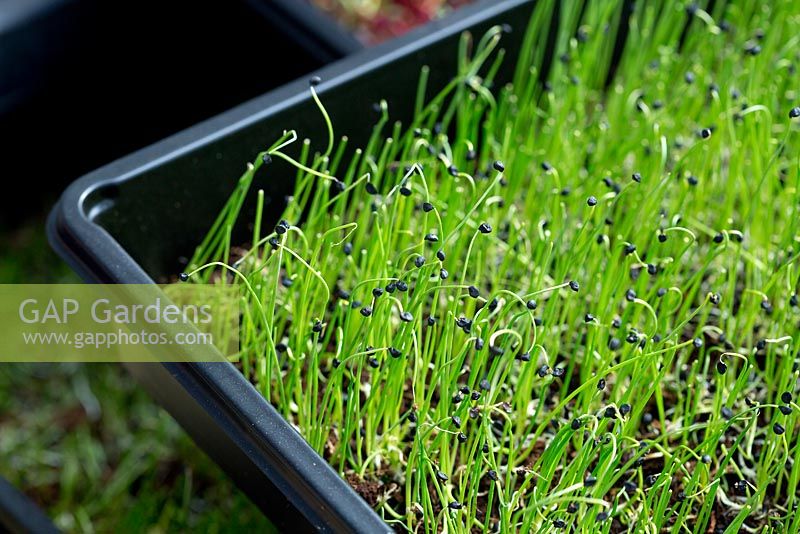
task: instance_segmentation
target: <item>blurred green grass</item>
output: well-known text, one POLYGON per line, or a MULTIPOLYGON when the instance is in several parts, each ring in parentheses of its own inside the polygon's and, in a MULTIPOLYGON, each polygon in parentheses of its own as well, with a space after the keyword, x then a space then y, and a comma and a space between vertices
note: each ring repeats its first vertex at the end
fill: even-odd
POLYGON ((8 284, 27 283, 80 283, 79 279, 61 259, 51 250, 46 237, 44 215, 40 215, 12 229, 0 227, 0 283, 8 284))
MULTIPOLYGON (((149 532, 188 531, 209 532, 274 531, 272 525, 192 441, 166 412, 159 408, 118 364, 8 364, 0 366, 0 474, 40 505, 61 530, 73 532, 149 532)), ((0 229, 0 283, 59 283, 81 282, 47 245, 42 216, 12 231, 0 229)))

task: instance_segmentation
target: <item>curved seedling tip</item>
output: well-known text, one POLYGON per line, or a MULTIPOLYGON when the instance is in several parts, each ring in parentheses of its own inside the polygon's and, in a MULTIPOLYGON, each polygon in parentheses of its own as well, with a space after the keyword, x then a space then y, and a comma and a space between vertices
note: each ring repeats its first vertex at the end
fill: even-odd
POLYGON ((467 86, 471 89, 477 94, 481 96, 489 105, 492 109, 496 107, 496 101, 493 94, 488 88, 483 85, 482 81, 478 78, 473 77, 466 81, 467 86))
POLYGON ((328 145, 326 150, 322 156, 323 158, 327 158, 332 153, 334 144, 334 134, 332 122, 326 109, 320 99, 314 87, 322 80, 317 75, 310 80, 310 91, 312 95, 312 98, 320 111, 326 124, 328 135, 328 145), (317 83, 313 82, 317 79, 317 83))
POLYGON ((768 302, 769 301, 769 297, 763 292, 759 290, 747 288, 745 290, 744 288, 744 293, 748 293, 753 294, 760 297, 763 303, 764 301, 768 302))
POLYGON ((311 275, 318 279, 324 288, 326 293, 325 303, 330 300, 330 289, 327 283, 319 271, 315 269, 303 258, 298 254, 288 247, 280 243, 279 247, 286 251, 291 255, 302 265, 309 271, 311 275))
POLYGON ((728 234, 734 238, 733 241, 740 243, 743 241, 744 237, 742 232, 738 230, 725 230, 727 231, 723 231, 723 233, 728 234))
POLYGON ((770 344, 774 344, 781 343, 793 340, 792 336, 788 335, 786 335, 779 338, 771 338, 763 339, 764 342, 770 344))
POLYGON ((692 241, 696 242, 697 238, 695 234, 689 229, 682 226, 672 226, 661 230, 665 234, 671 232, 683 232, 687 234, 691 237, 692 241))
POLYGON ((253 299, 259 311, 262 320, 267 332, 267 338, 270 343, 273 350, 275 349, 275 344, 271 334, 271 330, 269 326, 264 309, 259 298, 253 289, 247 277, 239 270, 220 261, 213 261, 199 267, 188 273, 181 273, 188 278, 199 272, 212 267, 218 267, 230 271, 243 282, 247 289, 247 291, 253 299))
MULTIPOLYGON (((446 242, 447 244, 451 239, 455 238, 460 230, 471 217, 474 212, 484 203, 489 196, 492 190, 500 181, 503 175, 502 173, 498 173, 496 178, 492 181, 478 200, 468 211, 451 232, 446 242)), ((474 188, 474 182, 470 176, 466 175, 471 181, 474 188)))
POLYGON ((497 346, 495 340, 502 335, 508 335, 517 339, 521 345, 523 344, 523 340, 521 336, 517 331, 510 329, 500 329, 492 334, 489 338, 489 346, 497 346))
POLYGON ((407 169, 399 183, 397 184, 387 193, 386 198, 389 198, 395 194, 395 192, 401 189, 406 185, 413 175, 418 173, 422 178, 425 188, 426 196, 426 200, 430 199, 426 181, 424 182, 424 176, 422 168, 418 163, 414 163, 407 169))
POLYGON ((298 169, 309 174, 319 177, 332 182, 340 182, 337 178, 329 174, 311 168, 301 163, 289 156, 277 150, 271 151, 272 155, 276 156, 286 161, 298 169))
POLYGON ((640 305, 644 307, 649 311, 654 323, 654 329, 652 334, 647 337, 652 337, 658 330, 658 325, 659 323, 658 318, 654 310, 649 303, 639 298, 634 298, 633 303, 640 305))
POLYGON ((297 132, 294 130, 284 130, 284 131, 280 139, 271 147, 266 151, 266 154, 273 154, 278 151, 279 151, 295 142, 298 138, 297 132))
POLYGON ((339 246, 347 240, 356 230, 359 224, 355 222, 350 223, 344 224, 330 229, 325 232, 322 237, 323 243, 327 237, 327 236, 341 230, 348 230, 344 236, 339 242, 331 243, 331 247, 339 246))
POLYGON ((763 112, 767 114, 770 121, 771 119, 771 111, 766 106, 758 104, 759 105, 754 105, 747 108, 739 112, 739 116, 744 116, 751 113, 758 112, 763 112))
POLYGON ((576 292, 579 288, 579 284, 574 281, 564 282, 564 283, 549 287, 541 289, 525 295, 521 297, 523 304, 525 304, 525 300, 533 298, 535 296, 567 287, 573 288, 573 282, 576 289, 572 289, 576 292))
POLYGON ((723 30, 716 24, 714 20, 709 13, 704 10, 700 8, 694 9, 693 15, 700 19, 705 23, 708 30, 712 35, 719 35, 723 30))

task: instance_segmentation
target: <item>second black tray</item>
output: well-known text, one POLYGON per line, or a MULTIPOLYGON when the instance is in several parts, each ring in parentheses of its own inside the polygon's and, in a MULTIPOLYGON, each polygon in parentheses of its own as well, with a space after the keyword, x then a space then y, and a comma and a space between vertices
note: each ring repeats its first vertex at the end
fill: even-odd
POLYGON ((362 48, 356 39, 303 0, 119 0, 1 0, 0 5, 0 141, 3 147, 3 170, 0 177, 3 187, 15 189, 19 194, 0 196, 0 226, 16 224, 82 174, 217 114, 362 48))

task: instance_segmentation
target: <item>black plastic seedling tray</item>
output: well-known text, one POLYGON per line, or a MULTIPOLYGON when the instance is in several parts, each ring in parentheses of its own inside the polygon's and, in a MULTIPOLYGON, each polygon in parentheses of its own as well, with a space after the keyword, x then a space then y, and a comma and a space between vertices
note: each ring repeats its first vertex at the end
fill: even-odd
MULTIPOLYGON (((327 138, 324 124, 308 93, 308 82, 304 78, 91 173, 70 186, 50 215, 48 230, 52 246, 88 281, 110 283, 148 283, 165 280, 182 270, 181 258, 190 256, 226 200, 248 161, 289 128, 321 145, 327 138)), ((231 364, 210 363, 206 364, 129 364, 131 372, 275 523, 288 531, 313 530, 374 533, 390 530, 374 511, 351 489, 231 364)), ((413 110, 416 82, 422 65, 430 65, 429 94, 446 84, 455 73, 459 35, 466 29, 479 36, 494 24, 509 24, 513 29, 502 42, 508 52, 497 82, 509 81, 533 5, 532 0, 486 0, 394 41, 359 53, 315 73, 324 79, 318 90, 337 127, 337 135, 348 134, 352 146, 362 146, 377 119, 372 103, 387 99, 392 119, 409 123, 413 110)), ((277 161, 270 166, 270 177, 257 176, 254 189, 263 188, 274 218, 278 218, 286 195, 291 193, 293 170, 277 161), (279 168, 286 171, 284 179, 275 178, 279 168)), ((245 223, 239 230, 242 242, 246 241, 245 223)))
POLYGON ((0 477, 0 534, 10 533, 15 534, 29 533, 46 534, 55 534, 59 532, 50 520, 37 506, 2 477, 0 477))
POLYGON ((155 142, 361 49, 357 39, 304 0, 143 0, 129 1, 87 0, 1 0, 0 5, 0 141, 3 147, 2 185, 17 189, 27 202, 17 202, 17 194, 0 197, 0 223, 14 224, 40 199, 48 202, 74 179, 98 167, 155 142))

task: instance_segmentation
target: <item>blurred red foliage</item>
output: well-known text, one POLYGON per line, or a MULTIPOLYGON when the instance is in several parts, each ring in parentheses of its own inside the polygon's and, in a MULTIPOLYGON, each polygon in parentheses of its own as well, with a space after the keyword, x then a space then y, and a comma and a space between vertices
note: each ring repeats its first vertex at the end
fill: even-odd
POLYGON ((400 35, 417 26, 438 17, 449 9, 459 7, 471 2, 473 0, 311 0, 316 4, 332 14, 347 26, 354 30, 360 39, 370 45, 400 35))

